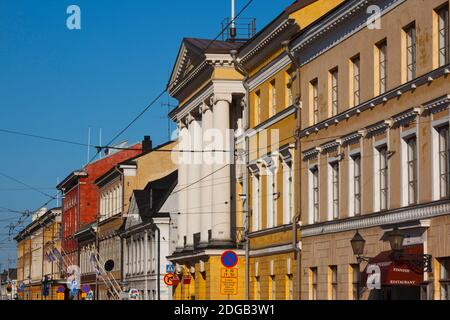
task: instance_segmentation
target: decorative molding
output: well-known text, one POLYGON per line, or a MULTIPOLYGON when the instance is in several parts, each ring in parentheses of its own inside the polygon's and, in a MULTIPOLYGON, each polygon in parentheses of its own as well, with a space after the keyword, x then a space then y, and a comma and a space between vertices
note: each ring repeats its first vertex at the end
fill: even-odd
POLYGON ((284 20, 280 25, 267 36, 262 40, 251 50, 241 58, 240 62, 245 63, 252 57, 256 55, 256 54, 267 46, 270 42, 291 25, 295 24, 295 20, 289 19, 284 20))
POLYGON ((393 225, 418 220, 433 218, 450 214, 450 202, 447 200, 443 201, 430 203, 413 207, 409 207, 388 211, 384 213, 376 213, 368 215, 364 215, 359 217, 346 219, 318 224, 309 225, 301 227, 302 236, 303 238, 327 234, 358 230, 389 225, 393 225))
MULTIPOLYGON (((327 119, 317 124, 304 129, 300 133, 300 137, 303 138, 309 136, 313 133, 327 128, 326 124, 335 124, 337 119, 338 123, 345 120, 358 115, 362 112, 373 109, 375 106, 383 104, 392 99, 398 99, 396 92, 400 89, 402 92, 411 91, 411 86, 413 83, 417 84, 417 87, 422 85, 427 84, 427 79, 430 74, 436 79, 445 75, 444 70, 450 66, 450 63, 449 65, 441 67, 432 71, 394 89, 389 91, 382 95, 380 95, 369 100, 336 116, 327 119)), ((445 97, 442 97, 443 101, 446 101, 445 97)), ((427 110, 425 107, 424 109, 425 113, 427 110)), ((445 104, 445 102, 441 102, 441 104, 445 104)), ((419 112, 416 109, 415 112, 419 112)))
POLYGON ((296 112, 296 107, 293 105, 289 107, 278 113, 274 116, 263 122, 254 128, 247 130, 246 135, 246 136, 250 138, 271 126, 276 123, 288 117, 296 112))
POLYGON ((291 64, 291 60, 286 53, 283 53, 268 65, 261 70, 248 81, 250 91, 254 91, 258 86, 267 81, 272 77, 291 64))
POLYGON ((424 113, 429 113, 433 114, 449 108, 450 102, 450 93, 449 93, 428 103, 423 106, 424 113))
POLYGON ((250 257, 256 257, 272 255, 285 253, 294 251, 293 245, 291 244, 285 244, 287 245, 276 246, 260 249, 250 250, 250 257))

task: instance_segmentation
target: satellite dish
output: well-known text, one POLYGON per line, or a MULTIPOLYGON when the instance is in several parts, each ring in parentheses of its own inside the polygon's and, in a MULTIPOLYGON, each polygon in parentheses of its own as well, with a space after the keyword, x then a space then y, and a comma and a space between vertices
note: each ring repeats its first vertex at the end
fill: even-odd
POLYGON ((115 264, 113 260, 109 260, 105 263, 105 267, 104 265, 106 271, 109 272, 111 272, 114 268, 115 264))

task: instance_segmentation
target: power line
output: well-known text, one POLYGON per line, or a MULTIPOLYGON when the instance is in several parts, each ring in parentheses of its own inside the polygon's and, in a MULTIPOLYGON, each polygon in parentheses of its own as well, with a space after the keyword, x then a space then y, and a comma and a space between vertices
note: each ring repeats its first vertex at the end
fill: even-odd
MULTIPOLYGON (((125 132, 137 121, 164 95, 167 91, 167 87, 165 87, 150 104, 146 107, 123 129, 114 136, 108 144, 111 144, 125 132)), ((211 46, 225 31, 228 27, 232 25, 239 16, 249 7, 253 0, 249 0, 245 6, 241 9, 234 19, 231 20, 226 27, 222 29, 220 33, 212 40, 208 44, 204 51, 207 51, 211 46)), ((97 157, 100 152, 98 150, 97 153, 89 162, 90 163, 97 157)))
POLYGON ((55 199, 55 197, 50 195, 49 194, 42 191, 27 184, 15 178, 1 172, 0 171, 0 176, 2 176, 8 179, 24 186, 32 190, 52 199, 55 199))

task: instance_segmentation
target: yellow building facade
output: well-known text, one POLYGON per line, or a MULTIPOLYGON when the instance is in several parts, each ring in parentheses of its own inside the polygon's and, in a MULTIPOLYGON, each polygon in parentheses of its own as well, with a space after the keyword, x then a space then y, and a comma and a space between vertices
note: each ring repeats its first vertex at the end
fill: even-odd
POLYGON ((18 293, 19 298, 23 300, 64 300, 64 292, 62 295, 57 292, 58 287, 64 284, 61 278, 61 262, 59 258, 61 250, 61 210, 57 208, 52 210, 42 209, 34 214, 32 223, 26 227, 18 235, 15 239, 17 241, 18 253, 17 265, 18 273, 18 285, 20 289, 18 293), (48 280, 48 296, 43 295, 44 281, 48 280))
POLYGON ((292 300, 300 298, 300 276, 301 242, 299 228, 300 211, 299 206, 299 146, 295 135, 300 129, 300 115, 301 111, 298 68, 294 58, 287 49, 287 45, 293 37, 344 1, 296 1, 239 50, 237 59, 240 72, 246 76, 246 86, 248 90, 248 125, 246 136, 248 193, 248 254, 249 258, 247 279, 248 287, 248 299, 257 300, 292 300))

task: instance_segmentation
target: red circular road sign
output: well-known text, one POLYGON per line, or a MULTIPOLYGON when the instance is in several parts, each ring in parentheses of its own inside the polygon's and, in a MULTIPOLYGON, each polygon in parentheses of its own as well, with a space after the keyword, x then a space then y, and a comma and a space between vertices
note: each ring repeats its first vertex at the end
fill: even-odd
POLYGON ((238 255, 233 251, 226 251, 222 254, 221 259, 222 265, 227 268, 234 268, 238 263, 238 255))
POLYGON ((168 286, 172 286, 174 285, 173 281, 175 276, 173 273, 168 273, 170 274, 166 274, 164 278, 164 283, 168 286))

